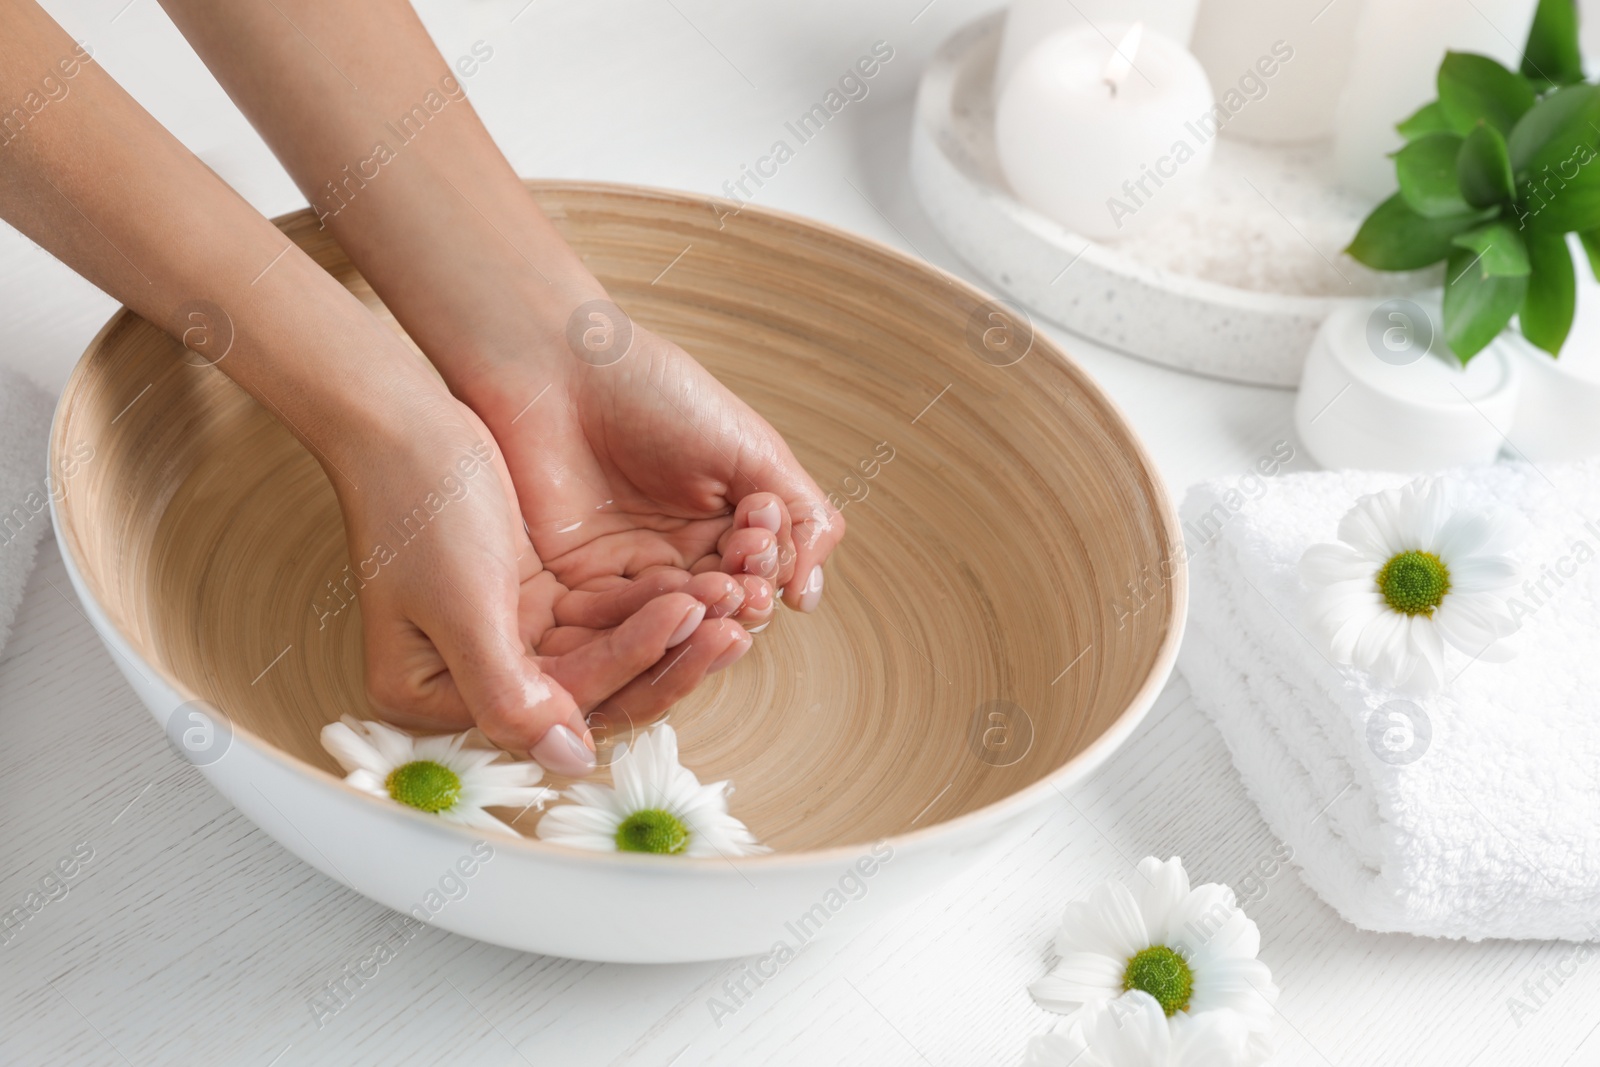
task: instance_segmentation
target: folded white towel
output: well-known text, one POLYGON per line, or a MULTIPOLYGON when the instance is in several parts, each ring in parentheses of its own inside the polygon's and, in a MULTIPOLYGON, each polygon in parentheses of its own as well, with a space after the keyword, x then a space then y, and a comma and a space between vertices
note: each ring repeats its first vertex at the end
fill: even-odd
POLYGON ((1448 472, 1463 507, 1502 507, 1529 520, 1517 553, 1530 579, 1512 607, 1522 622, 1515 659, 1497 665, 1447 650, 1445 690, 1426 695, 1393 691, 1359 670, 1333 666, 1312 643, 1298 561, 1310 544, 1336 541, 1338 522, 1360 496, 1404 483, 1408 476, 1363 471, 1281 474, 1251 501, 1223 482, 1192 488, 1182 508, 1192 584, 1189 624, 1179 663, 1198 704, 1218 725, 1248 790, 1275 834, 1292 847, 1306 883, 1351 922, 1366 929, 1458 938, 1600 939, 1600 461, 1562 465, 1506 464, 1448 472))
POLYGON ((14 371, 0 367, 0 648, 4 647, 33 565, 38 541, 50 524, 48 509, 51 488, 47 476, 47 448, 52 406, 49 396, 14 371))

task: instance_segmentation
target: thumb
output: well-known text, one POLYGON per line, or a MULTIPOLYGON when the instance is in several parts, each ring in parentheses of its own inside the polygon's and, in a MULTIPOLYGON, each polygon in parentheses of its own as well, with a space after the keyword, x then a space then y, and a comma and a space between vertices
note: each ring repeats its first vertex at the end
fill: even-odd
POLYGON ((549 772, 570 777, 584 777, 596 767, 595 748, 585 717, 570 692, 543 671, 517 639, 514 610, 508 608, 499 626, 476 611, 434 639, 466 708, 479 728, 496 745, 517 752, 527 752, 549 772))

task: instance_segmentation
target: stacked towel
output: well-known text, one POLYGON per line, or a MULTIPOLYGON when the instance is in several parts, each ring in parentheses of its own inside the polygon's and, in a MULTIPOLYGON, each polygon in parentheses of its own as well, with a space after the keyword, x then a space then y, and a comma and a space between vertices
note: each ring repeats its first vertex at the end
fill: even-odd
POLYGON ((1298 560, 1313 543, 1336 541, 1338 521, 1360 496, 1406 482, 1409 476, 1361 471, 1282 474, 1253 502, 1221 482, 1192 488, 1182 508, 1192 584, 1189 626, 1178 664, 1200 706, 1219 726, 1247 789, 1273 831, 1292 847, 1307 884, 1349 921, 1366 929, 1458 938, 1600 939, 1600 460, 1564 465, 1507 464, 1448 472, 1463 507, 1506 509, 1527 519, 1518 555, 1529 579, 1510 607, 1522 622, 1515 659, 1496 665, 1447 650, 1445 690, 1425 695, 1393 691, 1359 670, 1332 666, 1311 641, 1298 560))
POLYGON ((52 407, 49 396, 13 371, 0 367, 0 648, 4 647, 23 595, 40 537, 50 526, 48 507, 51 488, 47 478, 47 446, 52 407))

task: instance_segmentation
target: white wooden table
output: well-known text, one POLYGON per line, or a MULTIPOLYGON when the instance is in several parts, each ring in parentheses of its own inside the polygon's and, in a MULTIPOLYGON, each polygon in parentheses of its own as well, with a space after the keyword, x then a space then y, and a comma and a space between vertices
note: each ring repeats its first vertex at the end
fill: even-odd
MULTIPOLYGON (((522 955, 430 929, 408 944, 347 1008, 319 1030, 307 1000, 386 935, 388 912, 308 869, 238 815, 170 750, 72 601, 60 559, 47 542, 0 668, 0 911, 16 906, 62 858, 93 852, 67 889, 0 945, 0 1065, 593 1064, 1003 1065, 1019 1061, 1026 1039, 1057 1021, 1032 1005, 1024 987, 1047 967, 1049 937, 1062 904, 1147 854, 1181 854, 1197 880, 1239 881, 1276 845, 1239 785, 1222 742, 1175 678, 1138 734, 1086 785, 1047 813, 1000 859, 848 941, 816 943, 717 1027, 708 1007, 735 963, 633 968, 522 955)), ((896 52, 870 89, 758 190, 755 201, 806 213, 898 245, 964 275, 912 202, 903 170, 910 99, 919 65, 941 38, 991 5, 965 0, 821 0, 775 5, 701 0, 436 0, 423 13, 450 58, 483 40, 494 52, 468 90, 520 170, 526 174, 617 179, 712 192, 736 179, 877 40, 896 52)), ((1249 909, 1263 930, 1262 954, 1282 988, 1276 1064, 1334 1066, 1600 1063, 1600 959, 1557 983, 1552 970, 1571 946, 1534 943, 1448 943, 1362 933, 1345 924, 1286 870, 1249 909), (1542 1008, 1518 1020, 1507 1004, 1543 984, 1542 1008)), ((150 0, 84 0, 49 6, 152 111, 269 214, 300 206, 295 190, 150 0)), ((1174 491, 1200 478, 1239 473, 1289 432, 1291 394, 1184 377, 1065 339, 1142 430, 1174 491)), ((13 233, 0 236, 0 303, 8 361, 56 388, 113 304, 13 233)), ((573 901, 574 921, 604 921, 573 901)))

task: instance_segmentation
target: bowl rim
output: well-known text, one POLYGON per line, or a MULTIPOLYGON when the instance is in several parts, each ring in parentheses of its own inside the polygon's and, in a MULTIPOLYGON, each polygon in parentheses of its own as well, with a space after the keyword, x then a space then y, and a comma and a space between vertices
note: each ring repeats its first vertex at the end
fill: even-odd
MULTIPOLYGON (((310 777, 371 805, 375 815, 406 819, 435 833, 442 830, 464 840, 484 837, 486 832, 509 848, 547 858, 568 857, 664 874, 676 870, 695 877, 724 864, 768 870, 850 863, 876 842, 914 851, 1021 816, 1099 767, 1142 722, 1172 674, 1187 621, 1188 589, 1187 556, 1176 508, 1158 468, 1121 408, 1066 350, 1036 329, 1033 342, 1060 364, 1086 396, 1117 420, 1126 432, 1132 458, 1148 478, 1171 571, 1172 611, 1154 660, 1136 692, 1100 736, 1057 767, 1022 788, 984 806, 943 821, 874 840, 734 857, 665 857, 636 853, 590 851, 543 840, 535 836, 483 831, 452 823, 356 789, 340 777, 302 760, 227 716, 234 743, 245 743, 284 770, 310 777)), ((704 194, 628 183, 570 179, 523 179, 525 189, 557 192, 564 190, 703 204, 736 217, 748 211, 769 221, 814 230, 932 275, 960 293, 981 302, 996 299, 982 289, 939 266, 876 239, 795 213, 704 194)), ((59 510, 66 500, 50 493, 49 507, 56 543, 75 587, 92 611, 91 624, 106 644, 146 670, 182 700, 204 700, 183 682, 149 661, 95 596, 65 534, 59 510)), ((89 342, 73 369, 52 414, 48 460, 53 465, 64 447, 65 413, 85 378, 88 358, 113 330, 139 315, 121 305, 89 342)), ((309 206, 271 218, 279 228, 312 212, 309 206)))

